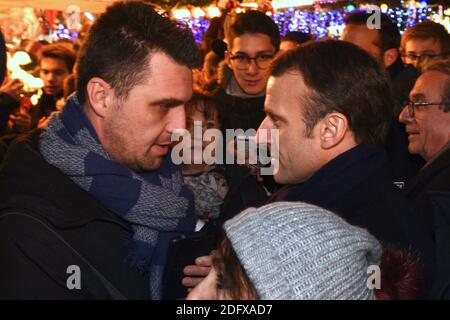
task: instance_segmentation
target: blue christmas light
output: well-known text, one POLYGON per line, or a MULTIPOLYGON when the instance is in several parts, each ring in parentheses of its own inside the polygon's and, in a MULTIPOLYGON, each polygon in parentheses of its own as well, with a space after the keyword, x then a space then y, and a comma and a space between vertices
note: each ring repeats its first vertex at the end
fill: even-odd
MULTIPOLYGON (((277 11, 271 16, 278 26, 283 37, 287 31, 294 31, 307 32, 312 34, 319 38, 327 36, 332 37, 340 36, 344 25, 344 15, 356 9, 352 3, 347 6, 339 9, 330 9, 326 7, 313 7, 289 8, 277 11)), ((407 28, 421 21, 429 19, 433 15, 437 13, 436 9, 428 7, 427 1, 421 1, 419 9, 402 0, 404 7, 388 7, 386 13, 398 26, 401 33, 407 28)), ((204 33, 207 29, 209 25, 209 21, 204 18, 182 19, 191 29, 197 42, 200 43, 204 33)))

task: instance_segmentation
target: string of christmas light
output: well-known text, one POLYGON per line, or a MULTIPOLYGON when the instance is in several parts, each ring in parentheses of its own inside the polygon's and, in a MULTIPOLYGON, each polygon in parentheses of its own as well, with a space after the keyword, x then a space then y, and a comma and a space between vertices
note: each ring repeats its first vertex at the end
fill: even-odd
POLYGON ((192 31, 194 36, 197 43, 201 43, 204 32, 205 33, 209 26, 209 20, 202 17, 200 18, 187 18, 179 19, 186 23, 192 31))
MULTIPOLYGON (((267 12, 277 24, 282 35, 289 31, 296 31, 307 32, 313 34, 318 38, 326 37, 337 38, 341 36, 344 26, 344 16, 348 13, 356 9, 355 5, 351 3, 347 4, 342 7, 331 6, 325 2, 324 3, 306 7, 279 9, 275 13, 267 12)), ((401 32, 407 28, 419 22, 433 18, 435 20, 442 16, 442 6, 429 6, 426 1, 417 2, 409 1, 405 2, 401 1, 401 7, 389 7, 385 3, 380 6, 382 12, 389 16, 398 26, 401 32)), ((203 17, 197 18, 182 18, 192 29, 197 42, 200 43, 203 35, 209 25, 209 20, 203 17)), ((366 8, 368 5, 361 5, 360 8, 366 8)), ((447 22, 449 17, 445 17, 447 22)))
POLYGON ((73 32, 68 29, 62 24, 58 24, 56 28, 52 31, 50 31, 49 36, 52 40, 65 39, 73 40, 79 37, 79 33, 77 32, 73 32))

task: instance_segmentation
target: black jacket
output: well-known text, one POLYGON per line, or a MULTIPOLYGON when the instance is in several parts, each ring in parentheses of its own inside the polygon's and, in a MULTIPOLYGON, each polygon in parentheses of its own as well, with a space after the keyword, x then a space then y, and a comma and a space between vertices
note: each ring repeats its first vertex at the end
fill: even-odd
POLYGON ((324 166, 303 184, 281 188, 268 202, 285 201, 302 201, 323 207, 336 213, 351 224, 365 228, 384 244, 388 244, 401 249, 411 250, 419 255, 427 274, 431 274, 434 267, 432 261, 432 244, 420 218, 402 195, 399 189, 392 184, 391 172, 385 152, 382 148, 360 145, 335 158, 324 166))
POLYGON ((130 224, 106 209, 89 194, 77 186, 56 168, 48 164, 39 153, 38 148, 39 130, 35 130, 13 142, 9 147, 0 171, 0 299, 107 299, 120 297, 132 299, 149 299, 149 282, 147 277, 128 265, 126 260, 128 253, 127 244, 133 234, 130 224), (71 275, 69 267, 74 265, 80 268, 81 289, 68 290, 67 283, 71 275), (119 291, 118 297, 113 295, 111 291, 119 291))
POLYGON ((433 230, 434 223, 433 219, 433 215, 429 214, 429 211, 431 207, 429 194, 432 192, 450 192, 450 148, 447 149, 430 163, 423 167, 418 173, 410 182, 405 189, 405 193, 407 197, 413 204, 426 222, 429 230, 433 230))
POLYGON ((214 98, 219 107, 219 119, 223 130, 228 129, 240 129, 247 130, 251 128, 257 129, 265 117, 264 106, 265 96, 246 96, 244 97, 229 95, 226 91, 234 76, 232 71, 224 61, 218 66, 218 84, 213 93, 214 98))
POLYGON ((426 224, 428 232, 434 241, 437 270, 434 279, 433 290, 429 297, 436 299, 443 298, 450 299, 450 277, 449 273, 450 267, 450 147, 420 170, 418 174, 414 177, 406 187, 405 192, 407 197, 415 207, 426 224))
POLYGON ((0 92, 0 135, 2 135, 8 132, 8 126, 7 128, 8 121, 10 116, 13 111, 18 109, 20 104, 19 101, 18 101, 9 95, 3 92, 0 92))
POLYGON ((265 97, 242 97, 232 96, 226 93, 224 89, 221 87, 215 92, 214 97, 219 107, 219 117, 223 129, 240 129, 247 130, 251 128, 257 130, 259 126, 265 117, 264 108, 264 103, 265 97))
POLYGON ((267 192, 262 184, 258 182, 255 176, 251 174, 250 170, 247 167, 239 165, 226 165, 225 168, 226 168, 225 172, 228 184, 229 190, 221 207, 221 214, 219 220, 219 224, 222 225, 225 221, 230 219, 244 210, 250 207, 258 207, 264 204, 268 197, 267 192))

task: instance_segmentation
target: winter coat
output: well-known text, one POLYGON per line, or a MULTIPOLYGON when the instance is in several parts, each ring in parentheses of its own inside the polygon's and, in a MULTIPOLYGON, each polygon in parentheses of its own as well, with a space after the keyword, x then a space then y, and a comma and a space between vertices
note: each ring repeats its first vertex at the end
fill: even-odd
POLYGON ((450 299, 450 278, 449 274, 450 266, 450 148, 448 148, 422 168, 419 172, 410 182, 404 190, 407 197, 416 209, 425 223, 427 230, 432 238, 434 244, 437 269, 434 279, 433 289, 428 298, 437 299, 450 299))
POLYGON ((233 96, 227 93, 226 90, 233 76, 232 71, 225 63, 222 63, 219 68, 219 85, 214 93, 214 97, 219 107, 219 117, 223 129, 235 129, 239 128, 245 130, 252 128, 256 130, 259 126, 265 117, 264 108, 264 104, 265 96, 259 96, 251 97, 243 95, 244 96, 233 96))
POLYGON ((289 201, 302 201, 320 206, 334 212, 351 224, 365 228, 384 244, 416 253, 428 277, 432 274, 434 269, 433 258, 433 246, 430 238, 425 229, 421 218, 408 203, 399 190, 392 182, 391 170, 384 150, 379 147, 360 145, 342 154, 330 161, 305 182, 299 185, 288 186, 278 191, 268 202, 289 201))
POLYGON ((150 294, 148 277, 130 266, 127 261, 128 251, 127 246, 133 233, 129 223, 106 209, 91 195, 79 187, 55 167, 47 163, 38 151, 39 130, 34 130, 29 134, 21 136, 9 146, 0 171, 0 299, 148 299, 150 294))

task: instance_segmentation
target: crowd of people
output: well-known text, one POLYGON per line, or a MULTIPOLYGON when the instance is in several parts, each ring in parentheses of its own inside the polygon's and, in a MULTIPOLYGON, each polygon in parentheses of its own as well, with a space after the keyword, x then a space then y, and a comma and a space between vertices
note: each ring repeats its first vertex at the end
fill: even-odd
POLYGON ((443 299, 450 298, 450 146, 450 35, 443 25, 424 20, 402 33, 389 17, 381 13, 380 26, 372 30, 367 24, 370 14, 359 10, 347 14, 342 40, 318 39, 308 33, 290 32, 282 37, 273 19, 257 10, 213 19, 200 47, 187 26, 155 11, 151 5, 140 2, 116 2, 97 18, 81 48, 65 43, 44 44, 38 55, 38 72, 45 85, 37 105, 24 104, 22 82, 8 77, 4 40, 0 45, 2 65, 0 96, 0 299, 443 299), (247 149, 243 165, 234 161, 215 161, 218 151, 236 151, 237 140, 220 144, 216 139, 204 139, 208 131, 224 134, 229 130, 254 130, 257 144, 278 153, 270 155, 277 168, 272 175, 260 175, 261 165, 249 165, 247 149), (211 157, 177 165, 171 153, 177 146, 172 137, 182 128, 189 134, 191 158, 215 147, 211 157))

